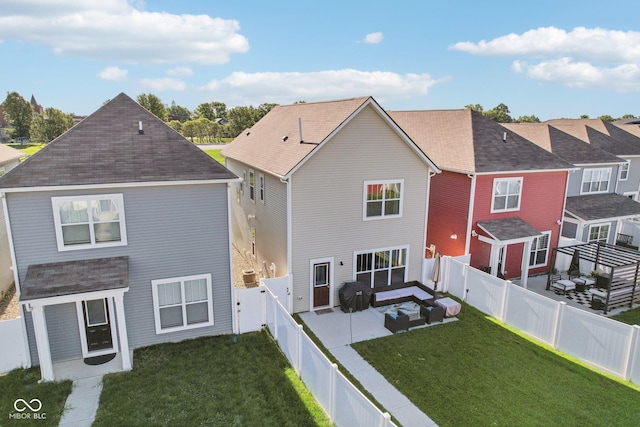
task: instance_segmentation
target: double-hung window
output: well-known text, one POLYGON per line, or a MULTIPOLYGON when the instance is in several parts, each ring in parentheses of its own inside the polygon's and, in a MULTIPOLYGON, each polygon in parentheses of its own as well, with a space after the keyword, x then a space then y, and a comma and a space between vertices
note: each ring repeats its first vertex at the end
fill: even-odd
POLYGON ((610 229, 610 224, 607 223, 603 224, 594 224, 590 226, 589 230, 588 243, 596 242, 600 242, 607 243, 610 229))
POLYGON ((259 184, 258 192, 259 194, 259 201, 263 203, 265 203, 265 178, 263 174, 259 174, 258 184, 259 184))
POLYGON ((621 164, 620 166, 619 175, 619 179, 620 181, 624 181, 628 179, 629 170, 630 164, 631 163, 627 161, 627 162, 621 164))
POLYGON ((403 188, 404 186, 403 180, 386 180, 384 181, 365 181, 364 186, 364 199, 363 220, 402 217, 403 188))
POLYGON ((551 231, 544 231, 541 236, 534 238, 531 248, 531 250, 529 262, 529 266, 533 267, 537 267, 546 265, 549 249, 551 231))
POLYGON ((518 211, 520 208, 523 178, 520 177, 516 178, 498 178, 494 179, 493 188, 493 196, 491 212, 501 212, 518 211))
POLYGON ((107 195, 76 196, 70 197, 52 197, 52 203, 58 251, 110 246, 119 246, 127 244, 123 200, 122 194, 111 194, 107 195))
POLYGON ((583 172, 581 190, 581 194, 606 193, 609 188, 609 183, 611 176, 612 168, 596 168, 594 169, 585 169, 583 172))
POLYGON ((213 325, 213 302, 211 288, 211 274, 204 274, 184 277, 156 280, 151 281, 154 309, 156 333, 158 334, 213 325))
POLYGON ((255 202, 255 174, 253 170, 249 170, 249 192, 250 200, 255 202))

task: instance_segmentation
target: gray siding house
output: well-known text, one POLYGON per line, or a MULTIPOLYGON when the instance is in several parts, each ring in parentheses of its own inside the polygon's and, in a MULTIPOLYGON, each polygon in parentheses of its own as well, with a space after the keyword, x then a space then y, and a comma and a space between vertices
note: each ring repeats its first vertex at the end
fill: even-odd
POLYGON ((640 153, 640 148, 601 132, 587 125, 585 120, 559 120, 541 123, 502 124, 507 128, 542 147, 575 166, 574 170, 569 174, 562 228, 562 237, 585 242, 600 241, 611 244, 616 243, 623 221, 640 216, 640 203, 635 202, 640 174, 639 158, 636 153, 640 153), (628 193, 624 189, 637 189, 628 193))
POLYGON ((430 176, 440 171, 416 145, 389 117, 372 97, 336 101, 277 106, 255 125, 241 134, 223 150, 227 167, 244 180, 236 187, 236 201, 232 203, 232 230, 234 246, 248 259, 252 261, 259 277, 286 277, 289 281, 293 312, 315 311, 339 305, 338 292, 345 282, 359 280, 376 287, 411 280, 420 280, 425 250, 426 223, 430 176))
POLYGON ((32 364, 39 364, 44 380, 59 379, 56 368, 62 361, 79 360, 90 364, 116 357, 122 370, 132 369, 130 350, 157 343, 232 332, 232 282, 229 222, 228 184, 238 180, 235 176, 126 95, 121 94, 0 179, 0 187, 14 268, 14 276, 28 335, 32 364))

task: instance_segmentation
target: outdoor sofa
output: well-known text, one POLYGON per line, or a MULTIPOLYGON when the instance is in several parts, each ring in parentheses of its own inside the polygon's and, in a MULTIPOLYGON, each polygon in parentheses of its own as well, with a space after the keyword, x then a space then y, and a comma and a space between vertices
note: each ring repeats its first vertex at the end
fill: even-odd
POLYGON ((424 301, 433 299, 435 292, 423 284, 417 281, 412 281, 405 283, 377 288, 373 288, 373 291, 371 299, 371 306, 376 307, 395 304, 408 301, 412 301, 418 304, 422 304, 424 301))

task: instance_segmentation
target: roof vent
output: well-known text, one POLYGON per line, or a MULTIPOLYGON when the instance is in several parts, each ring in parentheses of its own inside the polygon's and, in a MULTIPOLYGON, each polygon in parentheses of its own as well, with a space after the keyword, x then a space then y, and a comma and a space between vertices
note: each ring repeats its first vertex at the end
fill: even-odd
POLYGON ((247 133, 246 131, 246 136, 249 136, 251 132, 249 130, 247 133))
POLYGON ((138 133, 139 135, 143 135, 144 133, 142 122, 143 121, 139 121, 139 126, 138 133))
POLYGON ((286 135, 282 137, 282 141, 285 142, 288 140, 288 136, 286 135))
POLYGON ((506 130, 503 134, 503 142, 506 143, 507 138, 507 134, 506 130))

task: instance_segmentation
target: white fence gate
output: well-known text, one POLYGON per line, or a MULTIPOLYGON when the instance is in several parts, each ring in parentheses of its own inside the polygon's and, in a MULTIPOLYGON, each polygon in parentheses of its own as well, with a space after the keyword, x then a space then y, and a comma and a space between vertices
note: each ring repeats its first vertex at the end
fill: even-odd
POLYGON ((3 344, 0 353, 0 373, 5 373, 17 368, 29 367, 31 364, 25 328, 22 317, 10 320, 0 321, 0 340, 3 344))

